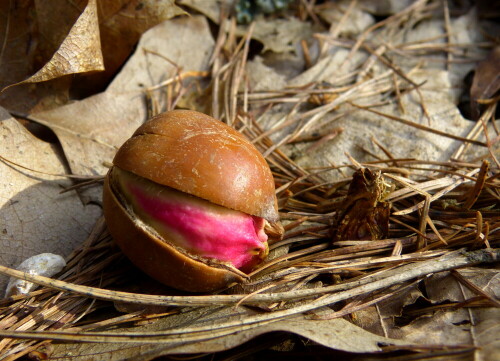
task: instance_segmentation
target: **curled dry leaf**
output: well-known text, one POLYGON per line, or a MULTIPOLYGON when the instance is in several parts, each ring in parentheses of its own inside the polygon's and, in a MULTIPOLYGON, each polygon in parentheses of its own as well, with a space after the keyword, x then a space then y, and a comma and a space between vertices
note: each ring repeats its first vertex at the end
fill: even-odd
POLYGON ((142 33, 161 22, 185 12, 174 4, 174 0, 157 1, 123 0, 118 1, 86 0, 64 1, 23 0, 0 2, 0 23, 6 25, 1 27, 0 34, 3 44, 0 71, 0 89, 23 81, 40 69, 36 75, 19 85, 11 87, 0 94, 0 105, 11 111, 27 114, 60 106, 68 102, 70 90, 73 97, 81 97, 101 91, 109 82, 133 51, 142 33), (59 77, 66 74, 77 74, 72 77, 59 77))
POLYGON ((49 80, 71 74, 104 70, 103 57, 102 58, 98 18, 97 13, 96 0, 89 0, 88 4, 76 21, 69 33, 51 59, 36 73, 27 79, 14 85, 26 83, 35 83, 49 80))
MULTIPOLYGON (((263 53, 268 50, 277 53, 282 53, 295 51, 297 46, 301 39, 309 38, 312 34, 312 28, 311 23, 303 22, 295 18, 281 19, 268 19, 260 16, 255 19, 255 27, 251 37, 264 45, 263 53)), ((239 26, 237 32, 238 35, 242 36, 246 34, 248 30, 248 26, 239 26)))
MULTIPOLYGON (((235 347, 257 336, 277 331, 284 331, 305 337, 320 344, 333 348, 350 352, 372 352, 381 351, 381 344, 404 344, 404 342, 380 336, 367 332, 343 319, 323 320, 314 320, 306 315, 300 315, 294 318, 287 319, 246 329, 243 328, 237 332, 232 329, 223 332, 223 336, 220 329, 209 333, 200 333, 194 332, 188 335, 184 334, 179 337, 167 338, 153 344, 129 344, 125 347, 119 343, 103 343, 61 344, 56 347, 52 357, 75 361, 86 360, 99 360, 100 355, 106 353, 110 360, 136 359, 141 355, 141 360, 151 360, 162 355, 183 354, 190 354, 204 352, 216 352, 235 347)), ((236 325, 237 320, 257 313, 249 309, 241 308, 224 308, 204 307, 168 317, 148 325, 134 328, 134 332, 153 335, 166 330, 174 330, 185 325, 194 324, 201 327, 213 324, 215 330, 217 324, 223 321, 234 320, 236 325)), ((318 311, 320 316, 323 311, 318 311)))
POLYGON ((233 6, 236 0, 213 0, 209 1, 203 0, 179 0, 178 3, 184 6, 186 6, 204 15, 215 23, 219 25, 221 10, 223 10, 228 15, 231 11, 233 6))
POLYGON ((404 292, 379 303, 378 305, 356 313, 356 320, 364 329, 369 330, 377 334, 421 344, 431 345, 464 346, 479 346, 476 352, 480 360, 498 360, 500 339, 497 329, 500 313, 498 309, 477 291, 472 290, 463 282, 468 282, 493 300, 498 298, 500 291, 500 276, 497 269, 465 268, 454 272, 445 272, 437 273, 426 278, 422 285, 415 284, 404 292), (425 297, 421 290, 425 290, 425 297), (478 307, 482 305, 487 307, 478 307))
MULTIPOLYGON (((27 258, 40 253, 56 253, 66 257, 84 240, 100 213, 100 208, 92 204, 84 205, 75 193, 59 194, 63 188, 72 184, 64 178, 42 173, 33 173, 0 160, 0 177, 3 181, 0 185, 0 245, 1 249, 0 260, 1 265, 16 266, 27 258)), ((51 145, 43 142, 34 137, 4 110, 0 108, 0 137, 2 144, 0 156, 29 168, 55 174, 65 174, 66 170, 56 149, 51 145)), ((0 277, 0 286, 2 294, 8 278, 0 277)))
POLYGON ((389 228, 390 203, 382 201, 386 187, 380 171, 375 172, 365 168, 361 168, 354 173, 347 195, 336 214, 334 222, 334 226, 333 241, 352 240, 379 240, 387 237, 389 228))
MULTIPOLYGON (((38 45, 42 43, 39 39, 39 25, 35 18, 33 8, 29 5, 30 1, 1 1, 0 6, 0 23, 5 25, 0 36, 4 45, 1 53, 0 66, 0 89, 21 81, 29 77, 45 62, 49 59, 57 47, 53 49, 51 54, 45 57, 38 45)), ((0 93, 0 105, 8 110, 22 112, 28 112, 41 104, 46 108, 62 104, 68 100, 68 78, 62 84, 58 82, 18 85, 0 93)))
POLYGON ((108 84, 132 53, 143 33, 157 25, 176 16, 186 14, 184 10, 175 5, 175 0, 124 0, 112 1, 98 0, 99 20, 99 28, 101 35, 101 44, 105 68, 103 72, 96 73, 78 77, 72 90, 79 94, 91 93, 95 89, 99 89, 108 84))
POLYGON ((494 96, 500 88, 500 46, 498 46, 493 49, 485 60, 479 63, 476 68, 470 92, 472 115, 474 119, 478 119, 480 114, 480 106, 478 102, 483 99, 486 100, 494 96))
MULTIPOLYGON (((420 310, 419 317, 406 326, 400 328, 401 337, 411 342, 440 345, 456 346, 460 345, 476 347, 476 357, 481 360, 488 361, 497 361, 500 356, 500 335, 498 331, 500 315, 500 309, 489 302, 477 292, 473 292, 466 286, 449 273, 445 272, 433 275, 426 282, 426 288, 429 293, 429 299, 435 306, 425 310, 420 310), (479 304, 469 303, 475 299, 479 304)), ((458 271, 460 276, 493 298, 500 292, 500 286, 498 270, 478 269, 466 269, 458 271)))

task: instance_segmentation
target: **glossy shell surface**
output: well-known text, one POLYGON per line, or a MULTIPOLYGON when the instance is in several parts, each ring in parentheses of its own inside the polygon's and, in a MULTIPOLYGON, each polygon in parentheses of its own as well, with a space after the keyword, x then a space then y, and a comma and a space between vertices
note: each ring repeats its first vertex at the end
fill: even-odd
POLYGON ((139 128, 134 134, 119 150, 114 159, 114 164, 122 169, 158 183, 207 200, 219 205, 263 218, 271 222, 276 222, 279 218, 273 176, 266 161, 253 144, 237 131, 214 118, 198 112, 186 110, 174 110, 156 116, 139 128))
MULTIPOLYGON (((234 129, 213 118, 198 112, 183 110, 176 110, 156 116, 143 125, 121 146, 114 159, 114 166, 154 182, 207 200, 218 205, 263 218, 271 222, 279 221, 273 176, 264 158, 251 142, 234 129)), ((174 288, 194 292, 207 292, 217 290, 245 280, 246 275, 230 265, 193 256, 159 236, 157 232, 137 218, 117 191, 111 170, 105 180, 103 196, 103 208, 109 231, 126 256, 139 268, 157 280, 174 288)))

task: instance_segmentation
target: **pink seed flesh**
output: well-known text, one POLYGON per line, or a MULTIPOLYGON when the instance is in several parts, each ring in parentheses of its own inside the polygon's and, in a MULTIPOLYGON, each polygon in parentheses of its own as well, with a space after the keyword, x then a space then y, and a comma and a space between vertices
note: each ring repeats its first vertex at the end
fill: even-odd
POLYGON ((249 270, 261 261, 266 249, 267 236, 264 231, 264 220, 259 217, 249 215, 238 211, 230 210, 203 200, 175 191, 162 192, 162 194, 144 191, 142 187, 127 182, 127 187, 135 200, 136 204, 154 224, 151 225, 162 235, 167 234, 170 240, 190 252, 208 258, 229 262, 238 269, 249 270), (166 196, 173 193, 173 197, 166 196))

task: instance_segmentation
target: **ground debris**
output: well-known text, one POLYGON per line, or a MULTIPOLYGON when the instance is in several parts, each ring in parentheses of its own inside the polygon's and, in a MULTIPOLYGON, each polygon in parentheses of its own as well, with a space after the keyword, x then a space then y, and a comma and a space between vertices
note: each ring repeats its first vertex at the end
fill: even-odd
POLYGON ((379 240, 387 237, 389 228, 390 203, 382 201, 386 187, 380 171, 372 171, 367 168, 361 168, 355 172, 346 197, 336 214, 333 226, 333 241, 354 240, 379 240))

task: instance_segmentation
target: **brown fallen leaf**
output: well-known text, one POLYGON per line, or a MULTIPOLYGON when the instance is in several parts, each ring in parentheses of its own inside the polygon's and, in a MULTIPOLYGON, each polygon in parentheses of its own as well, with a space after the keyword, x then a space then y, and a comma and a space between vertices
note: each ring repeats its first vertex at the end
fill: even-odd
POLYGON ((492 97, 497 93, 500 88, 500 46, 496 46, 490 53, 487 58, 478 64, 475 73, 470 91, 472 116, 476 121, 479 117, 480 113, 480 104, 478 101, 482 99, 487 99, 492 97))
POLYGON ((465 285, 460 279, 460 277, 474 285, 483 292, 494 299, 500 298, 500 275, 497 270, 493 269, 469 268, 465 268, 457 271, 458 277, 449 272, 445 272, 434 275, 426 280, 425 288, 429 299, 432 303, 437 304, 445 302, 462 302, 466 300, 480 295, 465 285))
POLYGON ((72 27, 69 33, 53 56, 42 68, 29 78, 11 86, 27 83, 35 83, 49 80, 71 74, 104 70, 103 57, 102 58, 97 12, 96 0, 89 0, 87 5, 72 27))
MULTIPOLYGON (((325 346, 350 352, 374 352, 382 350, 380 345, 395 344, 404 344, 404 342, 375 335, 363 330, 343 319, 323 320, 314 320, 305 314, 296 317, 262 325, 237 332, 226 332, 223 338, 214 332, 210 334, 202 333, 188 337, 184 335, 152 344, 138 344, 130 343, 125 345, 118 343, 75 343, 57 344, 51 357, 63 360, 100 360, 105 353, 108 360, 123 360, 127 359, 142 360, 151 360, 160 356, 176 354, 187 354, 222 351, 239 345, 257 336, 276 331, 284 331, 299 335, 325 346)), ((204 307, 198 309, 170 316, 154 323, 132 329, 131 332, 149 333, 153 334, 159 331, 174 330, 178 327, 191 324, 201 328, 210 324, 217 325, 220 321, 237 320, 256 313, 249 309, 240 307, 236 309, 232 308, 204 307)))
POLYGON ((87 0, 63 1, 24 0, 0 2, 0 23, 5 25, 5 35, 2 39, 3 45, 0 61, 0 89, 15 84, 21 84, 9 88, 0 94, 0 104, 10 111, 26 114, 58 107, 68 102, 70 98, 69 91, 72 98, 80 98, 102 91, 130 55, 143 32, 161 22, 185 12, 174 4, 173 0, 159 2, 155 1, 125 0, 115 1, 87 0), (58 77, 66 74, 75 74, 71 77, 58 77))
MULTIPOLYGON (((441 272, 428 277, 423 281, 425 286, 417 285, 398 295, 388 300, 380 302, 377 306, 356 313, 356 320, 361 327, 377 334, 421 344, 440 346, 446 345, 450 347, 464 346, 477 347, 475 351, 477 359, 488 361, 498 360, 500 353, 500 335, 498 331, 500 315, 499 309, 491 306, 475 307, 473 303, 466 307, 467 300, 482 299, 483 304, 488 301, 465 285, 451 272, 441 272)), ((493 299, 497 299, 500 294, 500 276, 497 269, 465 268, 454 272, 471 284, 493 299)))
POLYGON ((110 82, 132 53, 143 33, 149 29, 165 21, 180 15, 186 15, 186 12, 176 5, 174 0, 128 0, 108 1, 98 0, 99 26, 105 70, 101 72, 76 76, 72 89, 72 93, 82 97, 97 93, 95 89, 100 90, 110 82))
MULTIPOLYGON (((25 259, 36 254, 49 252, 67 256, 85 239, 101 212, 100 207, 90 204, 84 205, 75 193, 60 194, 61 189, 72 184, 65 178, 46 174, 31 172, 0 160, 0 225, 0 263, 4 265, 17 266, 25 259)), ((1 145, 0 156, 32 169, 55 174, 65 174, 66 169, 56 148, 52 145, 41 141, 33 136, 4 110, 0 107, 0 133, 1 145)), ((3 293, 8 278, 1 276, 0 281, 0 292, 3 293)))
POLYGON ((390 204, 382 201, 386 187, 380 172, 375 172, 365 168, 361 168, 354 173, 346 198, 343 202, 336 214, 333 227, 334 229, 333 242, 345 240, 377 240, 387 237, 389 224, 390 204))
POLYGON ((374 306, 371 306, 365 309, 352 314, 352 319, 354 323, 366 330, 378 335, 390 336, 389 337, 400 339, 402 336, 400 331, 395 325, 395 320, 403 315, 405 307, 412 305, 423 295, 417 284, 414 284, 403 292, 399 292, 392 296, 390 299, 381 301, 374 306))
MULTIPOLYGON (((282 18, 270 18, 259 14, 255 19, 255 28, 251 35, 252 39, 256 40, 263 44, 263 48, 262 53, 269 51, 277 53, 296 52, 296 47, 302 39, 309 38, 312 34, 312 27, 310 23, 301 21, 299 19, 292 17, 284 19, 282 18)), ((182 0, 178 2, 183 5, 191 8, 203 14, 217 24, 220 22, 220 15, 221 11, 225 14, 232 14, 235 2, 219 0, 206 1, 205 0, 182 0)), ((238 36, 245 36, 248 30, 248 26, 238 26, 236 32, 238 36)), ((227 30, 229 30, 230 24, 228 24, 227 30)))
MULTIPOLYGON (((40 49, 40 27, 36 19, 36 15, 33 10, 32 1, 0 1, 0 23, 5 25, 5 32, 2 38, 4 47, 1 53, 0 64, 0 90, 12 84, 20 82, 34 73, 44 63, 49 59, 53 52, 47 56, 40 49)), ((69 79, 65 79, 36 84, 25 84, 14 87, 0 93, 0 105, 11 111, 28 112, 39 105, 46 109, 67 102, 68 98, 69 79)), ((68 14, 68 18, 73 18, 68 14)))
MULTIPOLYGON (((294 52, 302 39, 306 39, 312 36, 312 25, 307 22, 303 22, 295 18, 281 19, 269 19, 259 15, 255 20, 255 27, 251 37, 263 44, 263 48, 262 52, 270 51, 278 53, 294 52)), ((243 36, 248 30, 248 26, 238 26, 237 34, 243 36)))
POLYGON ((214 0, 210 1, 202 0, 179 0, 178 3, 184 6, 186 6, 204 15, 215 23, 219 25, 221 9, 224 9, 225 13, 228 14, 232 11, 231 7, 235 5, 231 1, 221 0, 214 0))

